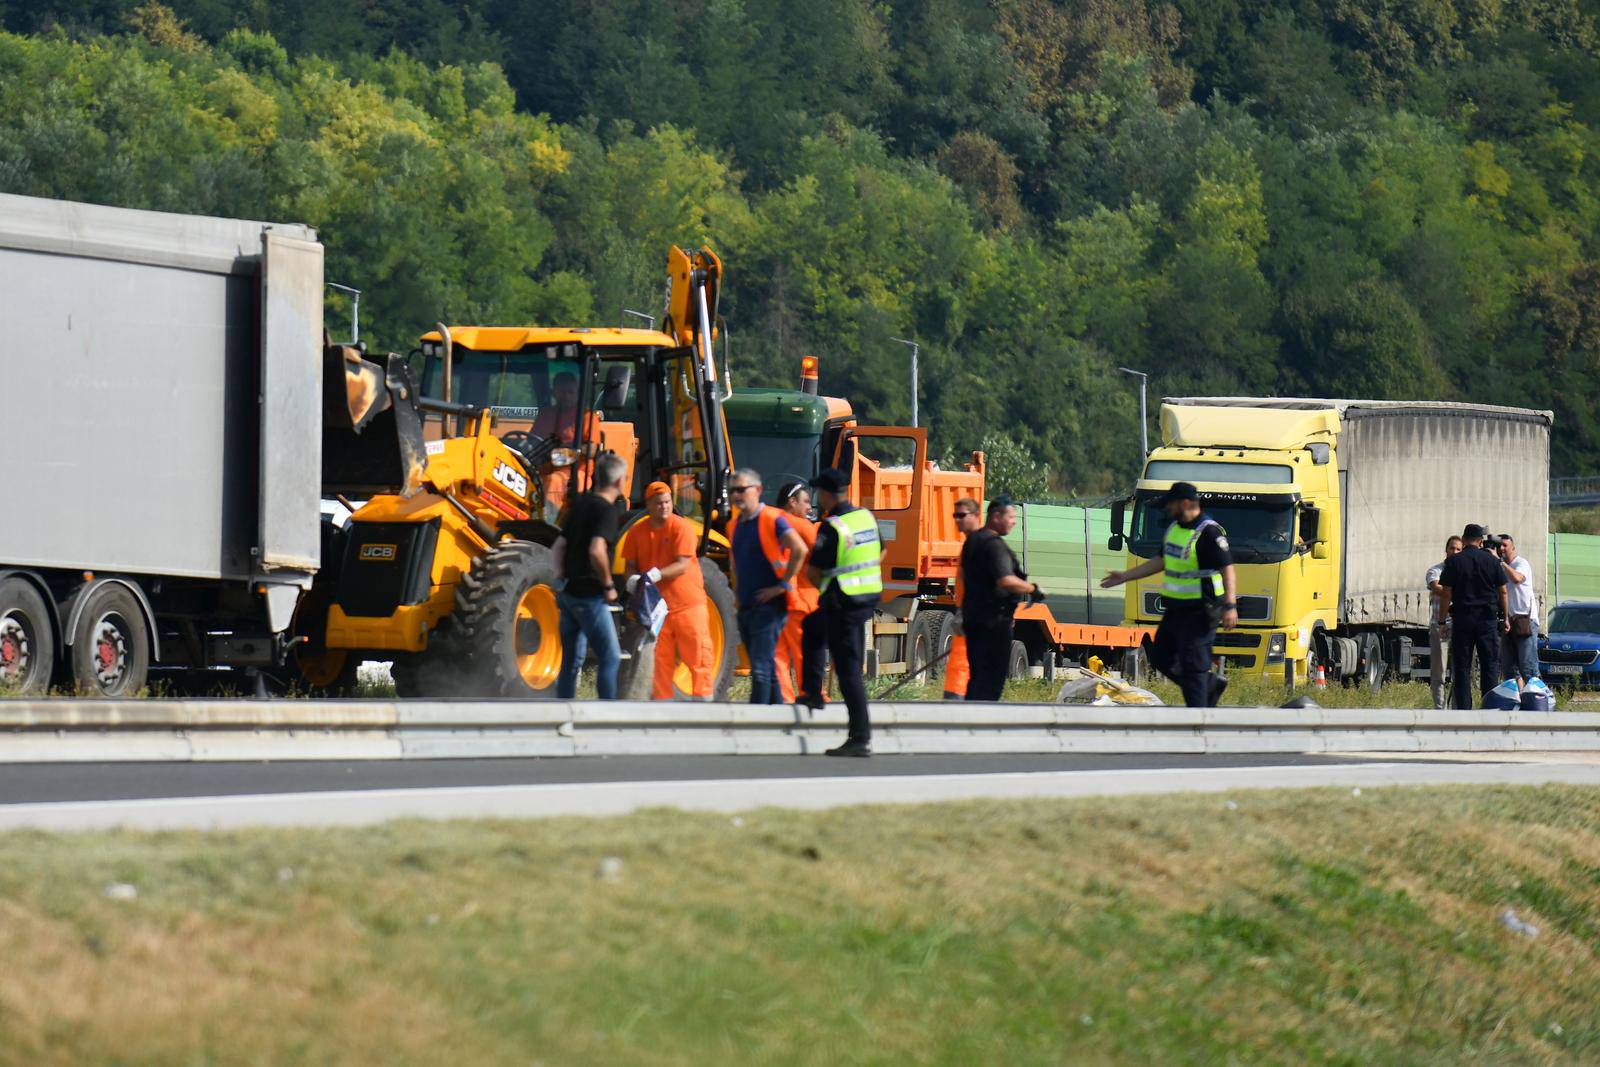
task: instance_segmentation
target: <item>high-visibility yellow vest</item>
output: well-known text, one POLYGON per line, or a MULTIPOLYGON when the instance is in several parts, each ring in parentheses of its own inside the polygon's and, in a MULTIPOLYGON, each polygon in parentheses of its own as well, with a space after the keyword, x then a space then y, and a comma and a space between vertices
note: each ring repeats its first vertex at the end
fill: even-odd
POLYGON ((1203 599, 1205 583, 1209 583, 1214 595, 1220 597, 1223 592, 1222 576, 1218 570, 1200 568, 1195 550, 1202 532, 1209 526, 1217 526, 1220 532, 1221 526, 1210 518, 1204 518, 1191 530, 1175 522, 1168 526, 1163 547, 1165 571, 1164 595, 1169 599, 1183 601, 1198 601, 1203 599))
POLYGON ((881 569, 881 544, 876 519, 869 509, 859 508, 852 511, 825 519, 839 537, 835 567, 823 573, 819 589, 824 593, 836 581, 842 594, 850 596, 880 595, 883 589, 881 569))

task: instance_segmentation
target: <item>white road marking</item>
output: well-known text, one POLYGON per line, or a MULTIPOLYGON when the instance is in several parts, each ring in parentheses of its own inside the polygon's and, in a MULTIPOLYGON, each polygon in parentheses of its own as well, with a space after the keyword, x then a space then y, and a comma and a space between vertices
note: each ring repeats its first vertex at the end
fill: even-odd
POLYGON ((140 830, 221 829, 261 826, 357 826, 398 819, 517 818, 620 815, 654 806, 731 813, 769 807, 811 809, 878 804, 908 804, 977 799, 1057 798, 1292 788, 1467 784, 1543 785, 1553 783, 1600 786, 1600 764, 1572 764, 1391 762, 1326 765, 799 778, 621 782, 316 792, 75 802, 29 803, 0 806, 0 829, 87 830, 121 828, 140 830))

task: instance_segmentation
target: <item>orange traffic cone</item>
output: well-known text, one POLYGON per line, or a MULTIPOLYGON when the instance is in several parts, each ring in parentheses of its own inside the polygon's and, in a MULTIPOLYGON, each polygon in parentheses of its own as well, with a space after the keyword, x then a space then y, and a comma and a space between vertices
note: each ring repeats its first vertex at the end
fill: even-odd
POLYGON ((1324 665, 1318 664, 1315 668, 1313 679, 1313 687, 1320 690, 1326 688, 1326 674, 1324 665))

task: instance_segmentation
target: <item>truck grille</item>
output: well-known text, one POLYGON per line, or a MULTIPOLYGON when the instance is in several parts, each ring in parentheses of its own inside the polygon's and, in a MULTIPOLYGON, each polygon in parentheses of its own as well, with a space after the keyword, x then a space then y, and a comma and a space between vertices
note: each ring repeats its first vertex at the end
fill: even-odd
MULTIPOLYGON (((1241 596, 1236 598, 1237 608, 1241 620, 1266 621, 1271 617, 1271 598, 1263 596, 1241 596)), ((1143 595, 1144 615, 1162 615, 1164 611, 1161 594, 1147 590, 1143 595)))
POLYGON ((1546 663, 1568 665, 1592 665, 1600 654, 1595 650, 1561 650, 1550 648, 1539 649, 1539 660, 1546 663))
POLYGON ((1254 648, 1259 647, 1262 641, 1263 635, 1252 633, 1231 632, 1223 631, 1216 634, 1212 642, 1213 647, 1248 648, 1254 648))

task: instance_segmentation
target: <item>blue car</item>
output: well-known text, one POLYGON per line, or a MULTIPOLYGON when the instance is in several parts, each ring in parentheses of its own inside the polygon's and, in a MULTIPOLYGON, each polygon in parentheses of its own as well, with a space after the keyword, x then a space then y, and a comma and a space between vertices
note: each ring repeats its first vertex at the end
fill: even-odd
POLYGON ((1569 601, 1558 606, 1551 612, 1546 631, 1539 639, 1539 663, 1541 675, 1549 685, 1600 686, 1600 601, 1569 601))

